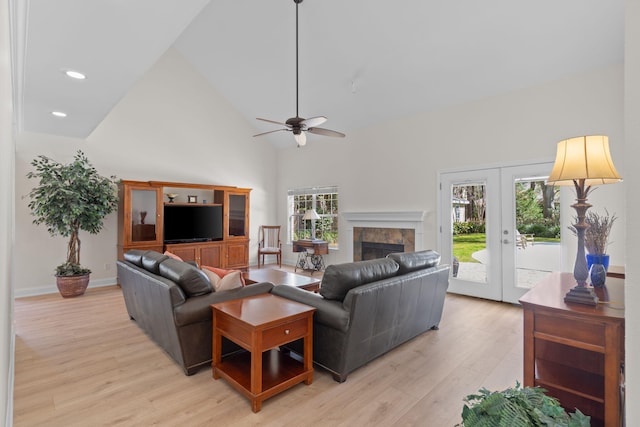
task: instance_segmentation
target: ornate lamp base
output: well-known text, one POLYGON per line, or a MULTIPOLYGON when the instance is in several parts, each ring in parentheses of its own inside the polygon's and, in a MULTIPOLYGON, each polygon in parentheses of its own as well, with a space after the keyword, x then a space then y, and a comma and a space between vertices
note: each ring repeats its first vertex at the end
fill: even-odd
POLYGON ((566 302, 578 303, 593 306, 597 306, 599 299, 595 293, 593 288, 581 286, 577 286, 573 288, 565 295, 564 300, 566 302))

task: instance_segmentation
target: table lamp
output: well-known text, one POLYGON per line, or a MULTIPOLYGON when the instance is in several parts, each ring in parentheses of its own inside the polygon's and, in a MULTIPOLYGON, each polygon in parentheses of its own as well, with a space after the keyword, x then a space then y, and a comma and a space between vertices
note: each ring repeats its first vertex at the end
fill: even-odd
POLYGON ((576 210, 578 222, 574 224, 578 240, 577 254, 573 272, 577 285, 569 291, 565 297, 565 302, 573 302, 596 306, 599 301, 592 288, 587 286, 588 271, 585 251, 584 240, 585 230, 590 226, 585 220, 586 212, 591 205, 587 201, 587 196, 594 185, 609 184, 622 181, 612 161, 609 149, 608 137, 601 135, 591 135, 571 138, 561 141, 557 145, 557 152, 555 162, 551 173, 547 180, 548 184, 563 186, 574 185, 576 192, 576 203, 571 206, 576 210))
POLYGON ((320 217, 316 211, 314 210, 316 209, 311 209, 306 211, 303 217, 303 220, 311 220, 312 222, 312 239, 315 240, 315 220, 321 219, 320 218, 320 217))

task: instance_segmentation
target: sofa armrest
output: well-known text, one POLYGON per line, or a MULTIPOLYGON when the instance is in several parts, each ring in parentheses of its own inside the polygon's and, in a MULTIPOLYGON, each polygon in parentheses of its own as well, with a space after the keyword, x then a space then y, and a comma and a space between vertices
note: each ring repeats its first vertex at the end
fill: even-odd
POLYGON ((340 331, 347 331, 349 326, 349 312, 344 309, 340 301, 327 300, 317 293, 310 292, 293 286, 282 285, 273 287, 271 293, 297 302, 317 308, 314 314, 315 321, 340 331))

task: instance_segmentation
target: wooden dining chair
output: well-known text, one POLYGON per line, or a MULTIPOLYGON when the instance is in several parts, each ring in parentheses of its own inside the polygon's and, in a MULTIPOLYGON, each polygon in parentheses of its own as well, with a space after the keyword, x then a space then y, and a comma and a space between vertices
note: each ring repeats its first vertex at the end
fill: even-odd
POLYGON ((264 255, 276 255, 279 267, 281 268, 282 253, 280 237, 280 232, 281 226, 273 226, 261 225, 259 231, 258 254, 258 268, 260 268, 261 258, 262 256, 262 263, 264 266, 264 255))

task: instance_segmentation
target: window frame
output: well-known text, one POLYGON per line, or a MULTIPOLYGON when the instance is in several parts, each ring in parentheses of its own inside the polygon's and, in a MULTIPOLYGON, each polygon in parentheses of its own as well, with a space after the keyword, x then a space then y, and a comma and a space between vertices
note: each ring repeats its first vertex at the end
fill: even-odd
POLYGON ((290 245, 294 240, 297 233, 298 237, 302 234, 304 238, 310 238, 313 234, 313 228, 306 228, 308 224, 304 224, 304 228, 300 228, 300 224, 306 221, 302 218, 307 209, 315 209, 321 219, 315 221, 307 220, 311 222, 311 227, 316 226, 316 238, 321 239, 327 235, 319 235, 317 228, 318 222, 325 218, 331 218, 331 234, 335 234, 335 238, 327 239, 330 249, 338 249, 339 223, 339 194, 337 186, 324 186, 320 187, 300 188, 287 190, 287 206, 288 218, 287 241, 290 245), (328 201, 319 197, 321 195, 332 195, 329 199, 329 206, 321 206, 322 201, 328 201), (305 197, 304 201, 296 200, 296 198, 305 197), (301 202, 304 206, 300 206, 301 202))

